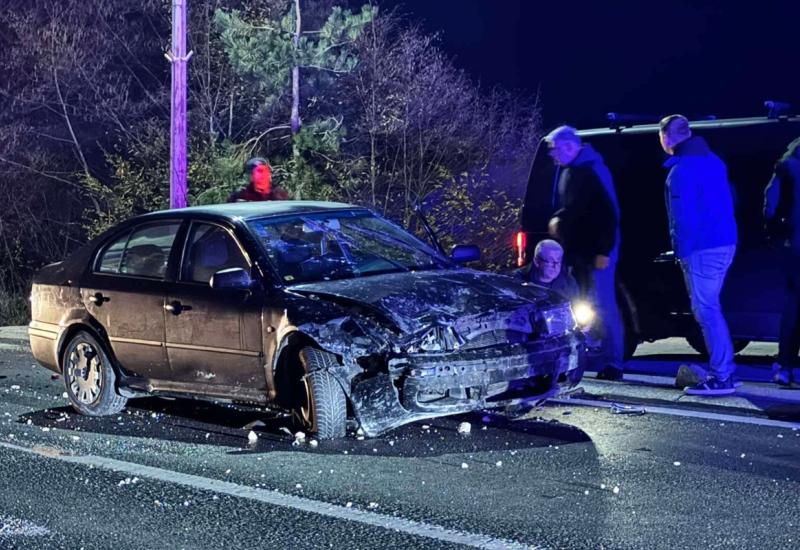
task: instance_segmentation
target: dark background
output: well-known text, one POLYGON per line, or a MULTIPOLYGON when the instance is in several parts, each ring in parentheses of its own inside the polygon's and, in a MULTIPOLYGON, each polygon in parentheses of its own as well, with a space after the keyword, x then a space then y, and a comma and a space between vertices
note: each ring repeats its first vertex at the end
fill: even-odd
POLYGON ((656 115, 681 112, 691 116, 740 116, 764 114, 763 101, 770 98, 800 104, 800 61, 798 41, 800 22, 800 2, 769 0, 753 2, 671 0, 667 2, 620 0, 578 0, 563 2, 532 0, 383 0, 382 6, 397 8, 414 19, 427 31, 440 33, 442 48, 455 58, 456 64, 487 86, 495 85, 532 94, 540 93, 545 126, 568 123, 581 127, 602 124, 608 111, 656 115))

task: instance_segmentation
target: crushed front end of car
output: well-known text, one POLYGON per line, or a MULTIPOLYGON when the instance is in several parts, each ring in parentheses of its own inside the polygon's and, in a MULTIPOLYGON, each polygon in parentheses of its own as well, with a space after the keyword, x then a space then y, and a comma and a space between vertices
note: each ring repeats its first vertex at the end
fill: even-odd
POLYGON ((522 303, 510 311, 486 311, 462 316, 434 313, 415 319, 414 325, 421 328, 413 332, 375 331, 375 324, 366 318, 350 317, 346 325, 340 319, 326 325, 304 325, 303 329, 317 338, 322 347, 336 354, 342 363, 342 369, 335 373, 349 398, 356 417, 366 436, 375 436, 401 425, 421 419, 519 404, 536 404, 577 383, 582 375, 585 361, 583 335, 577 326, 569 303, 558 300, 522 303), (342 325, 361 328, 342 332, 342 325), (362 345, 373 340, 373 345, 362 345))

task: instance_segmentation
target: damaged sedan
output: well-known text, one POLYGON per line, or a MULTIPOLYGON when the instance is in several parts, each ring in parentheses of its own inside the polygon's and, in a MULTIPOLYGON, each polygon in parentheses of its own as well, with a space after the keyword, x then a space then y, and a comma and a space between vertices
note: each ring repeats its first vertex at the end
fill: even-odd
POLYGON ((477 257, 476 247, 455 247, 450 257, 369 210, 345 204, 298 201, 283 201, 195 207, 153 213, 133 218, 105 232, 64 261, 44 267, 34 279, 29 333, 33 355, 44 366, 61 374, 74 409, 86 415, 113 415, 124 408, 129 398, 146 395, 187 396, 291 411, 305 430, 322 439, 344 437, 349 417, 370 437, 401 425, 420 419, 542 400, 578 383, 584 368, 584 342, 569 303, 545 289, 507 277, 465 268, 462 264, 477 257))

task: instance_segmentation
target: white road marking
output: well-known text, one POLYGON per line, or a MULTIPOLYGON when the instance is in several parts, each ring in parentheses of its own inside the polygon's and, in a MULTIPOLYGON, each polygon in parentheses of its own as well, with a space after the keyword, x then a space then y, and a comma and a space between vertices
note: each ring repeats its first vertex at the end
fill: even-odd
MULTIPOLYGON (((650 405, 646 403, 636 403, 636 405, 644 407, 646 411, 651 413, 711 420, 755 425, 781 428, 800 429, 800 423, 774 420, 756 417, 752 417, 692 410, 650 405)), ((554 398, 547 401, 549 403, 606 408, 611 409, 613 402, 576 398, 554 398)))
POLYGON ((440 526, 347 507, 282 493, 276 490, 261 489, 224 481, 92 455, 59 455, 8 443, 0 442, 1 447, 77 464, 87 465, 184 486, 257 501, 272 505, 289 508, 342 520, 350 521, 450 543, 463 545, 481 549, 512 550, 521 549, 539 550, 545 547, 526 545, 518 542, 492 537, 488 535, 452 530, 440 526))
POLYGON ((50 531, 44 527, 35 524, 29 521, 15 518, 3 515, 0 515, 0 541, 13 537, 29 537, 50 535, 50 531))
POLYGON ((19 344, 5 343, 7 342, 0 342, 0 350, 4 351, 23 352, 30 352, 30 347, 26 344, 21 343, 19 344))

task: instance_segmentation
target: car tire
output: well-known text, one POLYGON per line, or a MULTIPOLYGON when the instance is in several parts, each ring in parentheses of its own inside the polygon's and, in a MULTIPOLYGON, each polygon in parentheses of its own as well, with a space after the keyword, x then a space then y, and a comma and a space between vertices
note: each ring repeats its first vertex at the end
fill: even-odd
POLYGON ((346 432, 347 408, 346 397, 342 388, 337 379, 327 369, 339 367, 338 363, 333 355, 311 347, 305 347, 301 352, 301 358, 306 370, 304 377, 305 396, 304 403, 298 404, 299 409, 298 413, 307 430, 312 433, 319 439, 333 439, 345 437, 346 432))
MULTIPOLYGON (((688 344, 704 359, 708 359, 708 353, 702 333, 699 327, 692 329, 685 337, 688 344)), ((750 340, 742 339, 733 339, 732 341, 734 353, 738 353, 744 350, 746 346, 750 343, 750 340)))
POLYGON ((119 394, 116 387, 117 376, 108 353, 99 339, 86 331, 79 331, 71 338, 64 351, 62 365, 62 372, 67 394, 72 406, 77 412, 89 416, 104 416, 116 414, 123 410, 128 399, 119 394))
POLYGON ((632 358, 640 341, 640 337, 637 328, 636 318, 637 312, 635 304, 631 295, 621 282, 616 285, 616 292, 617 302, 623 324, 624 360, 626 361, 632 358))

